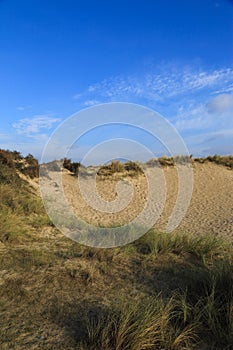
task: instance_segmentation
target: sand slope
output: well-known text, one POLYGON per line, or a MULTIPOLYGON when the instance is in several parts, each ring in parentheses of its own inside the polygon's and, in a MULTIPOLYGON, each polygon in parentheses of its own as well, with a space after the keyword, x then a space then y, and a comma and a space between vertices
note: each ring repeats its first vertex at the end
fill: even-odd
MULTIPOLYGON (((188 209, 185 216, 176 230, 198 234, 203 233, 213 233, 219 235, 223 234, 233 238, 233 171, 226 167, 210 163, 201 164, 195 163, 193 167, 194 178, 193 195, 188 209)), ((147 199, 148 193, 146 178, 143 176, 136 178, 122 178, 132 184, 134 191, 132 198, 129 204, 125 209, 118 212, 108 213, 94 209, 87 203, 80 192, 77 179, 76 177, 72 176, 67 172, 63 173, 63 183, 65 195, 77 214, 88 222, 97 225, 116 225, 126 223, 134 219, 134 217, 140 213, 145 205, 147 199)), ((167 189, 165 205, 159 219, 156 223, 155 227, 161 230, 165 230, 167 221, 172 212, 174 205, 176 201, 178 188, 177 183, 177 168, 167 167, 162 169, 166 180, 166 189, 167 189)), ((116 186, 119 179, 113 177, 108 179, 98 178, 96 183, 97 189, 101 197, 107 201, 112 201, 117 198, 116 191, 116 186)), ((95 198, 91 191, 89 193, 89 201, 95 204, 95 198)), ((88 178, 85 186, 88 186, 88 178)))

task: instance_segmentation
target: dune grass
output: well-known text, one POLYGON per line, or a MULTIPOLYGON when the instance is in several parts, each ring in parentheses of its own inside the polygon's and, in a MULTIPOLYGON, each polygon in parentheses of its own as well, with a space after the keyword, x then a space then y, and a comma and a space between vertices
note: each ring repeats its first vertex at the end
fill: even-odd
POLYGON ((17 339, 17 344, 21 344, 21 348, 32 348, 39 349, 41 343, 38 339, 38 331, 45 338, 42 349, 57 349, 57 341, 65 349, 101 350, 184 349, 219 349, 231 349, 233 338, 233 308, 232 249, 230 243, 219 238, 210 236, 194 237, 183 234, 169 235, 152 231, 137 241, 124 247, 113 249, 88 248, 61 237, 45 244, 43 237, 31 241, 30 246, 21 241, 5 241, 6 252, 1 255, 0 263, 1 271, 5 271, 0 294, 0 308, 4 316, 0 321, 4 344, 14 349, 15 335, 11 327, 23 335, 17 339), (31 339, 25 328, 30 328, 29 333, 37 335, 31 339), (58 330, 53 340, 54 323, 58 330), (27 338, 29 343, 28 347, 23 345, 27 338), (24 310, 31 310, 28 315, 24 310))
POLYGON ((41 201, 32 188, 18 176, 14 167, 9 167, 9 172, 1 167, 2 180, 0 184, 1 203, 0 226, 0 349, 7 349, 124 350, 179 350, 183 349, 210 350, 231 350, 233 342, 233 255, 232 242, 210 234, 195 236, 184 233, 166 234, 153 229, 136 241, 125 246, 112 249, 101 249, 82 246, 61 235, 51 223, 45 212, 41 201))
POLYGON ((216 163, 216 164, 225 166, 231 169, 233 169, 233 156, 229 155, 230 156, 223 156, 215 155, 213 156, 209 156, 205 158, 194 158, 195 163, 196 162, 203 163, 209 162, 216 163))
MULTIPOLYGON (((167 289, 162 294, 154 292, 155 296, 139 302, 134 301, 129 306, 125 303, 120 304, 120 311, 117 309, 121 316, 116 322, 114 316, 110 316, 112 321, 103 321, 101 315, 96 324, 90 323, 87 327, 98 328, 98 339, 111 339, 107 342, 114 345, 102 348, 111 349, 117 349, 118 332, 110 332, 106 338, 106 329, 113 321, 117 331, 123 327, 125 331, 123 336, 126 342, 130 344, 132 349, 193 349, 197 344, 209 343, 209 349, 230 349, 233 341, 233 283, 232 244, 226 240, 209 235, 198 237, 182 234, 163 234, 152 230, 134 243, 122 248, 124 253, 135 257, 135 252, 139 253, 139 258, 142 263, 144 259, 143 273, 146 268, 152 275, 151 260, 156 266, 158 276, 166 279, 167 289), (136 311, 132 315, 131 309, 127 307, 131 307, 136 311), (124 327, 125 322, 133 327, 124 327), (141 338, 140 330, 144 334, 141 338), (179 261, 174 257, 179 256, 179 261), (135 331, 139 326, 139 332, 135 331), (134 344, 132 338, 136 340, 134 344)), ((92 338, 83 349, 88 349, 88 345, 101 350, 101 345, 94 343, 92 338)), ((126 344, 118 349, 128 349, 126 344)), ((149 277, 145 275, 145 279, 149 277)))

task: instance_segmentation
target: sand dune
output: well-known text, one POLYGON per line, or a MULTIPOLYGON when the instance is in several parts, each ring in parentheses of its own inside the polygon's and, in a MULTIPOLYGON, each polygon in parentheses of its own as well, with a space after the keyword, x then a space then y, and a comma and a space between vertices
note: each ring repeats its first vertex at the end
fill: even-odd
MULTIPOLYGON (((211 233, 219 235, 225 234, 233 239, 233 171, 226 167, 210 163, 200 164, 196 162, 193 166, 194 181, 192 198, 188 210, 176 230, 198 234, 207 233, 211 233)), ((93 192, 89 191, 89 199, 87 203, 80 192, 77 179, 68 172, 63 172, 63 186, 66 197, 78 216, 90 223, 103 226, 124 224, 133 220, 143 209, 147 201, 148 193, 147 182, 145 176, 139 176, 138 178, 128 177, 122 179, 126 182, 131 183, 134 191, 130 202, 124 209, 114 212, 103 212, 91 207, 89 204, 95 205, 95 197, 93 192)), ((171 167, 162 168, 166 181, 166 200, 161 214, 155 225, 156 228, 165 231, 167 222, 173 210, 176 201, 178 189, 177 174, 176 168, 171 167)), ((116 186, 119 180, 119 175, 105 179, 97 177, 96 186, 101 198, 107 201, 112 201, 117 199, 116 186)), ((86 184, 87 188, 89 183, 87 177, 86 184)))

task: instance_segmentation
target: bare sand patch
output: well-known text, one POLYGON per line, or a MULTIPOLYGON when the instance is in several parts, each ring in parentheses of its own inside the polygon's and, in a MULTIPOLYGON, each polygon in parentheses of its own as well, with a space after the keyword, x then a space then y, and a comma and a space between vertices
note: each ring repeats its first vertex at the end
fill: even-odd
MULTIPOLYGON (((212 233, 218 235, 226 235, 233 238, 233 171, 226 167, 210 163, 200 164, 196 162, 193 166, 194 180, 193 195, 188 209, 183 219, 176 230, 198 234, 212 233)), ((128 206, 123 210, 113 213, 108 213, 94 209, 87 203, 80 192, 77 179, 68 172, 63 172, 63 186, 66 197, 77 215, 89 223, 101 226, 113 226, 125 224, 133 220, 143 209, 146 203, 148 195, 147 179, 142 174, 137 177, 122 177, 123 181, 126 181, 132 185, 134 192, 131 200, 128 206)), ((178 182, 177 171, 175 167, 165 167, 163 169, 166 182, 166 201, 163 211, 155 225, 159 230, 165 231, 168 220, 172 212, 177 198, 178 188, 178 182)), ((105 178, 97 176, 96 186, 99 194, 104 201, 112 201, 116 199, 116 186, 121 176, 114 176, 105 178)))

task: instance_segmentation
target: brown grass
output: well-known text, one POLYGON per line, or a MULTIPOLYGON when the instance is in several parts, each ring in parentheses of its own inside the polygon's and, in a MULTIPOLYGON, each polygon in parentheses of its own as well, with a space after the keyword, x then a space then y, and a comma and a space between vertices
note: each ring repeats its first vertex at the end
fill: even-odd
POLYGON ((121 248, 109 249, 101 249, 85 247, 65 237, 52 226, 34 189, 12 173, 6 182, 6 168, 1 171, 5 177, 0 186, 1 195, 0 248, 0 349, 15 349, 120 350, 139 350, 220 349, 230 350, 233 340, 233 268, 232 261, 233 255, 232 242, 212 234, 195 235, 180 233, 166 234, 152 230, 135 242, 121 248))

